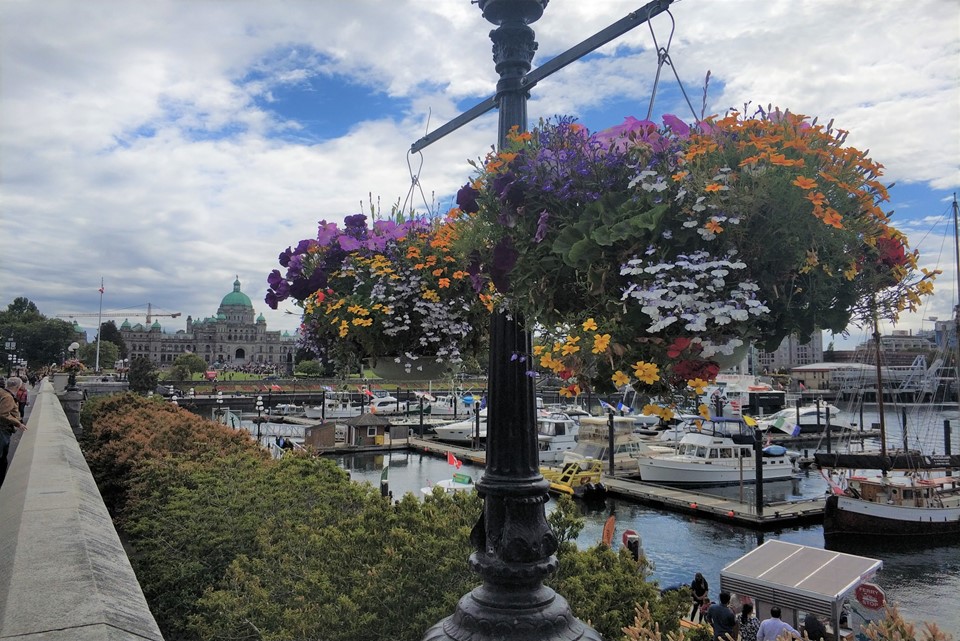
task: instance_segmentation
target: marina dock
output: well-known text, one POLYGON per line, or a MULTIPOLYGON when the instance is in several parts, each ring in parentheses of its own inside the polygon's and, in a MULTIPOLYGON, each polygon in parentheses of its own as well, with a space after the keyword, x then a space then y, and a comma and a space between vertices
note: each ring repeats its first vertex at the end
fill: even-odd
MULTIPOLYGON (((758 530, 772 530, 796 526, 822 523, 825 498, 780 502, 764 505, 763 514, 757 514, 756 505, 688 489, 652 484, 618 475, 614 476, 603 474, 602 481, 611 495, 660 509, 708 518, 758 530)), ((469 461, 481 465, 485 464, 485 451, 462 447, 430 439, 409 438, 408 442, 411 449, 443 457, 449 452, 462 461, 469 461)))

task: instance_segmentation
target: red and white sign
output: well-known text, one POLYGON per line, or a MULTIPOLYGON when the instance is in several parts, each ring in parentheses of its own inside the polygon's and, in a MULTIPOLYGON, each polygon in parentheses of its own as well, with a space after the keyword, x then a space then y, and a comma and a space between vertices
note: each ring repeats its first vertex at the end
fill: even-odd
POLYGON ((879 586, 871 583, 863 583, 856 588, 855 593, 856 600, 866 608, 873 610, 879 610, 884 607, 885 599, 885 594, 879 586))

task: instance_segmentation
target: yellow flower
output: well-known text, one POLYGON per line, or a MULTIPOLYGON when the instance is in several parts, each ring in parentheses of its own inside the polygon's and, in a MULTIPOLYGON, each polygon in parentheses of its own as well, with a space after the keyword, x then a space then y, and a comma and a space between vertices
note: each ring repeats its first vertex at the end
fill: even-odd
POLYGON ((618 388, 628 384, 630 379, 625 373, 618 369, 612 376, 612 381, 614 385, 618 388))
POLYGON ((698 407, 698 414, 706 419, 710 419, 710 410, 707 404, 700 404, 698 407))
POLYGON ((609 345, 611 338, 611 334, 596 334, 594 337, 594 344, 591 352, 595 354, 600 354, 606 351, 609 345))
POLYGON ((582 327, 584 331, 595 331, 599 328, 593 318, 589 318, 583 322, 582 327))
POLYGON ((349 334, 349 326, 346 320, 341 320, 339 328, 339 337, 344 338, 349 334))
POLYGON ((545 347, 541 345, 537 345, 533 347, 533 355, 538 356, 542 354, 545 348, 545 347))
POLYGON ((643 361, 637 361, 633 366, 634 375, 642 382, 648 384, 652 384, 660 379, 658 366, 654 364, 643 361))
POLYGON ((705 393, 708 382, 698 378, 687 381, 687 385, 694 390, 697 395, 701 395, 705 393))
POLYGON ((581 348, 578 344, 580 340, 580 336, 567 336, 565 342, 562 347, 561 352, 564 357, 578 352, 581 348))

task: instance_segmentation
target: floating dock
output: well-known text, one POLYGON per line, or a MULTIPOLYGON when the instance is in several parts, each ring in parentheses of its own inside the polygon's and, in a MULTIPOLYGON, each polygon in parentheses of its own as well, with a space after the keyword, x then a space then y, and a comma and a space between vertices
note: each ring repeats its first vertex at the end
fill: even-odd
MULTIPOLYGON (((602 480, 610 495, 669 511, 704 517, 752 529, 773 530, 801 525, 813 525, 822 523, 825 498, 807 499, 785 502, 778 502, 764 505, 762 514, 758 514, 755 505, 688 489, 647 483, 635 479, 604 474, 602 480)), ((441 456, 451 453, 459 459, 481 465, 485 464, 485 451, 467 448, 435 440, 410 438, 408 442, 411 449, 441 456)))

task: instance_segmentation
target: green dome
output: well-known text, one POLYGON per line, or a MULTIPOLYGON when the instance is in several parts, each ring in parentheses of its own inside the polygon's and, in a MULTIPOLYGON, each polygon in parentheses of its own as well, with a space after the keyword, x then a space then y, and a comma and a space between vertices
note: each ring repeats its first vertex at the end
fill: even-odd
POLYGON ((121 329, 129 329, 131 328, 131 324, 128 319, 125 319, 121 326, 121 329))
POLYGON ((227 318, 225 314, 223 312, 219 312, 217 315, 216 319, 219 320, 224 320, 227 318))
POLYGON ((256 322, 259 323, 264 323, 266 322, 265 318, 262 313, 257 317, 256 322))
POLYGON ((252 303, 249 297, 240 291, 241 284, 238 278, 234 282, 233 287, 233 291, 227 294, 222 300, 221 307, 228 306, 242 306, 253 309, 252 303))

